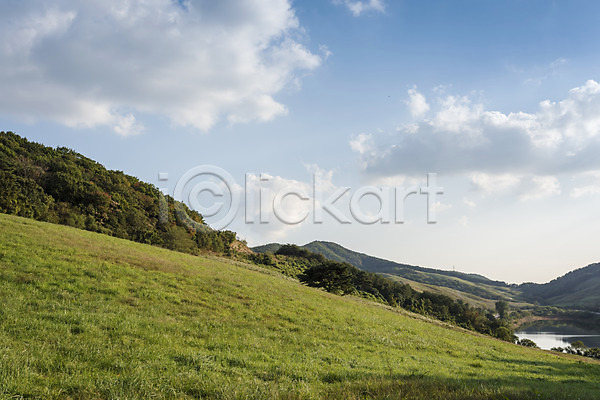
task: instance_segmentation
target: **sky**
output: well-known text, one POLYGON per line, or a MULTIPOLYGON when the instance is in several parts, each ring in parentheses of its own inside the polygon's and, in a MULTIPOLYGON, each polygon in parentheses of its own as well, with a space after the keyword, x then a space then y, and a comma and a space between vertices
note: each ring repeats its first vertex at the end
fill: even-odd
POLYGON ((7 0, 0 3, 0 130, 11 131, 48 146, 67 146, 115 170, 139 177, 202 212, 213 227, 233 230, 251 246, 272 242, 304 244, 314 240, 332 241, 357 251, 403 263, 475 273, 507 282, 546 282, 570 271, 600 261, 597 245, 600 229, 600 5, 597 1, 509 0, 505 1, 277 0, 153 0, 137 1, 7 0))

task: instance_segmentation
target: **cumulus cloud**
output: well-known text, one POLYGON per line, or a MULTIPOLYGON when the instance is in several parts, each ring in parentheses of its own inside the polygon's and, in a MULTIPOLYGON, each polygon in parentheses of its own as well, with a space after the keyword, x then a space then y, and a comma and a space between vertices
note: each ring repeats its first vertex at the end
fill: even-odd
POLYGON ((303 182, 278 176, 273 176, 266 174, 261 174, 257 175, 247 175, 246 190, 255 196, 247 195, 246 200, 254 204, 247 204, 246 209, 252 212, 252 216, 247 214, 247 222, 256 223, 276 223, 278 221, 285 225, 297 225, 307 218, 311 210, 312 205, 311 201, 313 189, 312 182, 303 182))
POLYGON ((385 12, 385 6, 383 0, 356 1, 347 0, 334 0, 334 4, 344 4, 353 15, 353 16, 357 17, 366 12, 373 11, 379 12, 381 13, 385 12))
POLYGON ((330 52, 323 46, 323 54, 314 54, 302 44, 303 30, 288 0, 248 0, 243 2, 228 0, 214 2, 158 0, 139 2, 109 0, 80 2, 72 0, 56 0, 49 4, 27 0, 16 2, 5 2, 0 5, 0 86, 4 89, 0 101, 0 113, 29 121, 48 119, 74 127, 110 126, 120 135, 138 134, 143 128, 139 121, 146 114, 164 115, 176 124, 207 131, 221 120, 237 123, 252 121, 267 121, 287 112, 287 108, 275 99, 275 95, 288 85, 297 85, 302 74, 315 69, 330 52))
MULTIPOLYGON (((534 113, 516 112, 508 113, 486 110, 483 105, 473 103, 469 97, 449 96, 438 98, 436 109, 429 112, 429 118, 424 118, 389 135, 376 135, 362 134, 352 139, 350 145, 358 155, 365 172, 375 176, 390 176, 402 173, 409 175, 421 174, 425 171, 434 171, 447 174, 477 173, 472 182, 480 187, 491 186, 500 187, 517 183, 519 177, 552 176, 562 173, 578 173, 600 168, 600 158, 596 156, 600 150, 600 84, 590 79, 584 85, 571 89, 565 99, 556 102, 548 100, 540 102, 538 111, 534 113)), ((549 181, 545 181, 548 192, 556 192, 549 181)))
POLYGON ((421 117, 429 111, 430 107, 426 100, 425 96, 418 92, 415 87, 408 91, 409 99, 406 103, 408 106, 412 116, 415 117, 421 117))
POLYGON ((351 148, 355 151, 361 154, 367 153, 373 151, 373 138, 371 134, 367 134, 361 133, 352 139, 349 143, 351 148))

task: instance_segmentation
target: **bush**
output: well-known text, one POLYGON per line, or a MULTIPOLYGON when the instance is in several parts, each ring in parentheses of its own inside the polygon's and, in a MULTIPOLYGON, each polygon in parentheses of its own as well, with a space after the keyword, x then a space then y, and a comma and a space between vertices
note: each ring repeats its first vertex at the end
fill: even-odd
POLYGON ((509 342, 513 343, 513 332, 508 328, 504 326, 499 326, 495 331, 493 335, 499 339, 509 342))
POLYGON ((517 344, 526 347, 535 348, 539 348, 537 344, 533 341, 529 339, 525 338, 524 338, 517 341, 517 344))

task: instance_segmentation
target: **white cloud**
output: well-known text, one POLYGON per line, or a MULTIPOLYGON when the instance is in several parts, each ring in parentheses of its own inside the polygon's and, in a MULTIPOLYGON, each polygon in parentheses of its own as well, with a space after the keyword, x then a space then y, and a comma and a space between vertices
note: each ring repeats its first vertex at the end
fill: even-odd
POLYGON ((600 194, 600 169, 595 171, 589 171, 586 173, 580 174, 576 179, 576 186, 570 191, 570 197, 577 198, 585 196, 594 195, 600 194))
MULTIPOLYGON (((470 177, 470 181, 475 190, 480 191, 485 195, 510 191, 518 195, 521 202, 522 201, 536 200, 561 194, 561 187, 557 177, 553 176, 545 176, 504 174, 473 173, 470 177)), ((475 207, 475 203, 471 202, 463 198, 463 202, 470 207, 475 207)))
POLYGON ((417 118, 421 117, 429 111, 430 107, 426 100, 425 96, 418 92, 415 87, 409 90, 408 89, 409 100, 405 102, 408 106, 412 116, 417 118))
POLYGON ((469 198, 465 198, 467 197, 463 198, 463 203, 470 208, 474 208, 478 205, 473 201, 468 199, 469 198))
MULTIPOLYGON (((247 175, 246 190, 250 193, 254 195, 252 206, 246 209, 253 210, 253 217, 250 219, 256 224, 266 223, 283 228, 296 225, 309 215, 312 208, 312 182, 303 182, 278 176, 271 176, 267 174, 262 174, 258 175, 247 175)), ((246 200, 252 197, 247 195, 246 200)))
POLYGON ((379 12, 381 13, 385 12, 385 6, 383 0, 354 1, 349 0, 333 0, 334 4, 341 4, 345 5, 352 14, 357 17, 366 12, 373 11, 379 12))
POLYGON ((373 150, 373 138, 371 134, 367 134, 361 133, 352 139, 349 143, 351 148, 356 152, 362 155, 368 153, 373 150))
POLYGON ((470 176, 471 184, 478 190, 488 193, 499 192, 518 185, 521 179, 519 176, 508 174, 499 174, 475 173, 470 176))
POLYGON ((232 123, 270 120, 287 112, 287 108, 273 97, 288 85, 297 85, 303 72, 315 69, 330 52, 323 46, 322 55, 314 54, 301 43, 303 31, 288 0, 251 0, 242 3, 232 0, 213 2, 150 0, 144 2, 55 0, 51 6, 28 0, 0 4, 0 87, 4 88, 0 103, 0 113, 29 121, 48 119, 74 127, 111 126, 117 133, 125 135, 141 132, 142 126, 138 121, 145 114, 165 115, 176 124, 207 131, 223 118, 232 123))
POLYGON ((596 156, 600 151, 600 84, 590 79, 583 85, 570 90, 566 98, 556 102, 547 100, 540 103, 539 109, 536 113, 515 112, 506 114, 498 111, 490 111, 480 104, 475 104, 467 97, 447 96, 439 99, 437 109, 429 112, 431 118, 419 120, 391 135, 373 135, 362 134, 351 140, 351 147, 358 153, 363 169, 372 175, 389 176, 401 174, 416 175, 428 170, 447 174, 470 173, 482 173, 490 175, 509 174, 514 177, 551 176, 561 173, 577 173, 600 168, 600 158, 596 156))
POLYGON ((463 227, 467 227, 469 222, 468 217, 466 216, 461 216, 459 219, 459 224, 463 226, 463 227))
POLYGON ((561 187, 558 179, 554 176, 533 176, 528 181, 521 189, 522 193, 519 200, 523 201, 538 200, 561 194, 561 187))
POLYGON ((124 116, 119 116, 115 118, 113 130, 117 133, 123 136, 134 135, 140 133, 143 129, 142 125, 136 124, 136 119, 134 115, 130 114, 124 116))
POLYGON ((438 200, 435 204, 436 211, 439 213, 449 210, 452 208, 452 205, 450 204, 443 203, 439 201, 438 200))
POLYGON ((64 12, 56 9, 47 9, 44 13, 34 12, 21 20, 20 24, 16 24, 15 21, 11 21, 12 27, 8 29, 3 45, 5 54, 17 55, 27 55, 35 45, 45 38, 63 34, 71 25, 77 14, 73 11, 64 12))
POLYGON ((582 186, 571 189, 570 196, 574 198, 577 198, 590 195, 596 195, 600 194, 600 186, 596 185, 588 185, 586 186, 582 186))
MULTIPOLYGON (((266 174, 247 174, 242 208, 247 212, 244 217, 245 223, 235 228, 242 236, 253 238, 256 242, 275 241, 285 240, 292 232, 299 229, 304 225, 310 224, 313 217, 315 197, 315 189, 321 191, 327 195, 337 189, 333 182, 333 171, 321 169, 318 165, 311 164, 305 166, 308 172, 319 176, 315 183, 312 176, 304 181, 266 174), (316 182, 317 188, 312 187, 316 182)), ((316 207, 319 207, 318 200, 316 207)))

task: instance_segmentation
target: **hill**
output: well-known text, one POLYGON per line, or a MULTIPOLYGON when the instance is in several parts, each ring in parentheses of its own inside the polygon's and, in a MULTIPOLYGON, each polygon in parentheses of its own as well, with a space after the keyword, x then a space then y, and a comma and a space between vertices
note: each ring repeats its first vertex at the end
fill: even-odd
POLYGON ((353 399, 401 398, 416 399, 592 399, 597 395, 600 364, 589 359, 526 348, 430 321, 415 315, 350 296, 343 297, 310 288, 281 275, 254 266, 212 256, 194 256, 86 231, 0 214, 0 341, 1 347, 0 398, 206 398, 215 399, 270 398, 303 399, 316 398, 353 399))
POLYGON ((60 147, 55 149, 31 142, 11 132, 0 132, 0 212, 66 225, 190 253, 209 251, 220 253, 229 253, 236 236, 234 232, 213 230, 204 223, 202 216, 182 203, 162 194, 156 187, 121 172, 108 170, 98 163, 68 148, 60 147))
POLYGON ((519 286, 524 298, 538 302, 541 304, 551 305, 573 309, 583 309, 596 312, 600 312, 600 263, 596 263, 570 272, 545 284, 541 284, 526 283, 519 286))
MULTIPOLYGON (((427 268, 399 263, 371 256, 350 250, 336 243, 321 241, 313 241, 301 247, 335 261, 346 262, 366 271, 375 272, 409 285, 416 290, 446 295, 454 299, 460 299, 478 307, 493 309, 494 302, 500 299, 508 300, 514 308, 529 307, 533 304, 557 307, 574 310, 584 310, 600 312, 600 263, 591 265, 572 271, 545 284, 527 283, 519 285, 509 285, 504 282, 491 280, 481 275, 427 268)), ((275 252, 282 245, 275 243, 252 248, 258 253, 275 252)))
MULTIPOLYGON (((353 251, 331 242, 315 241, 302 246, 308 250, 322 255, 331 260, 348 263, 366 271, 382 274, 391 279, 409 284, 416 289, 421 291, 425 290, 435 293, 447 295, 453 298, 462 300, 474 305, 493 309, 493 303, 500 299, 512 300, 513 305, 518 305, 520 292, 513 287, 503 282, 491 280, 481 275, 427 268, 398 263, 353 251)), ((254 247, 253 251, 261 253, 268 252, 276 252, 281 245, 276 243, 272 243, 262 246, 254 247)))
MULTIPOLYGON (((408 273, 414 273, 417 278, 420 272, 431 274, 439 275, 442 282, 444 281, 442 277, 449 277, 458 278, 464 281, 475 283, 482 283, 489 285, 503 287, 508 286, 503 282, 491 280, 481 275, 475 274, 469 274, 456 271, 448 271, 402 264, 387 260, 352 251, 332 242, 314 241, 303 246, 311 251, 323 254, 327 257, 334 257, 340 261, 346 261, 366 271, 384 273, 394 273, 400 271, 408 273)), ((433 282, 422 282, 425 283, 435 283, 433 282)), ((433 280, 436 278, 426 278, 433 280)))

